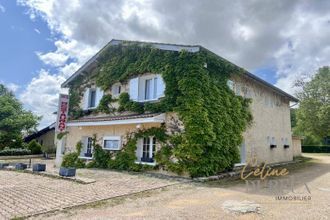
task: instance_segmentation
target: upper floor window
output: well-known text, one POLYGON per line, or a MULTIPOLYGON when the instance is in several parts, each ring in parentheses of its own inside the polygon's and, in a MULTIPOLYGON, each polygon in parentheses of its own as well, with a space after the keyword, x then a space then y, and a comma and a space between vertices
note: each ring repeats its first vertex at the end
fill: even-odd
POLYGON ((86 88, 85 93, 84 91, 83 104, 83 108, 84 110, 93 109, 97 107, 103 95, 103 91, 99 88, 86 88))
POLYGON ((112 93, 113 98, 114 97, 118 97, 120 94, 122 89, 120 84, 114 84, 112 87, 112 92, 111 90, 112 93))
POLYGON ((89 100, 88 107, 91 108, 95 108, 96 106, 96 91, 97 90, 93 89, 91 91, 90 89, 89 100))
POLYGON ((227 85, 230 89, 234 91, 234 82, 231 80, 227 80, 227 85))
POLYGON ((131 99, 137 101, 149 101, 156 100, 164 96, 165 84, 160 74, 155 75, 153 75, 155 74, 137 77, 130 80, 129 87, 129 94, 131 99))

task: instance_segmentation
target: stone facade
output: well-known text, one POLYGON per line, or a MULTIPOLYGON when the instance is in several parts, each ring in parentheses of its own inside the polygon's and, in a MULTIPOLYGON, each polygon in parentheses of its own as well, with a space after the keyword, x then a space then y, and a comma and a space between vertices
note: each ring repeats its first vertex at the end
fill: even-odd
POLYGON ((241 162, 248 162, 253 158, 257 158, 258 162, 274 163, 287 161, 291 161, 293 157, 291 134, 290 109, 288 99, 275 93, 271 89, 252 80, 242 76, 242 77, 232 79, 234 83, 234 90, 236 94, 252 99, 251 110, 253 117, 253 121, 251 125, 244 134, 244 142, 241 147, 241 153, 244 157, 241 162), (270 145, 273 141, 276 147, 271 149, 270 145), (290 148, 284 148, 284 144, 288 144, 290 148))

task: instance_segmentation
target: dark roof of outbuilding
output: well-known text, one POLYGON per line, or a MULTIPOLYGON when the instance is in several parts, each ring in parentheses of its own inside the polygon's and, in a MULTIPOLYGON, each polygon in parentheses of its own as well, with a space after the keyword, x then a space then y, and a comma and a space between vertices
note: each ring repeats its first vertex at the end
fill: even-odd
POLYGON ((39 137, 44 134, 52 130, 55 130, 55 126, 56 122, 55 122, 50 125, 30 135, 25 137, 24 140, 24 142, 29 142, 34 139, 39 137))

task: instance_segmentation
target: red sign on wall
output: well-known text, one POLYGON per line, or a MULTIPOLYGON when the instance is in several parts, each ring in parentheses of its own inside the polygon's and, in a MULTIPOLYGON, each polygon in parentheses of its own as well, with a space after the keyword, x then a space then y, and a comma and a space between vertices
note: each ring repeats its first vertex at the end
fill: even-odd
POLYGON ((59 105, 57 114, 57 118, 56 131, 59 132, 64 132, 66 129, 66 124, 68 115, 69 99, 68 95, 62 94, 60 94, 59 99, 59 105))

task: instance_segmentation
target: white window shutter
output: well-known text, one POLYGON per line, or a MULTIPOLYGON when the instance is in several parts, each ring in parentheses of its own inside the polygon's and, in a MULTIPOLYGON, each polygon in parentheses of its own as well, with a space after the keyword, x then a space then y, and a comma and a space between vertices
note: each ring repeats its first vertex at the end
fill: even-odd
POLYGON ((164 97, 165 95, 165 84, 163 79, 161 75, 158 75, 157 78, 157 98, 164 97))
POLYGON ((83 110, 87 110, 89 105, 89 100, 90 88, 86 88, 85 93, 84 91, 83 102, 83 110))
POLYGON ((99 103, 102 98, 104 93, 102 89, 101 88, 97 88, 96 91, 96 104, 95 102, 96 106, 97 107, 99 103))
POLYGON ((136 101, 138 100, 138 90, 139 78, 138 77, 131 79, 129 82, 129 91, 130 99, 136 101))

